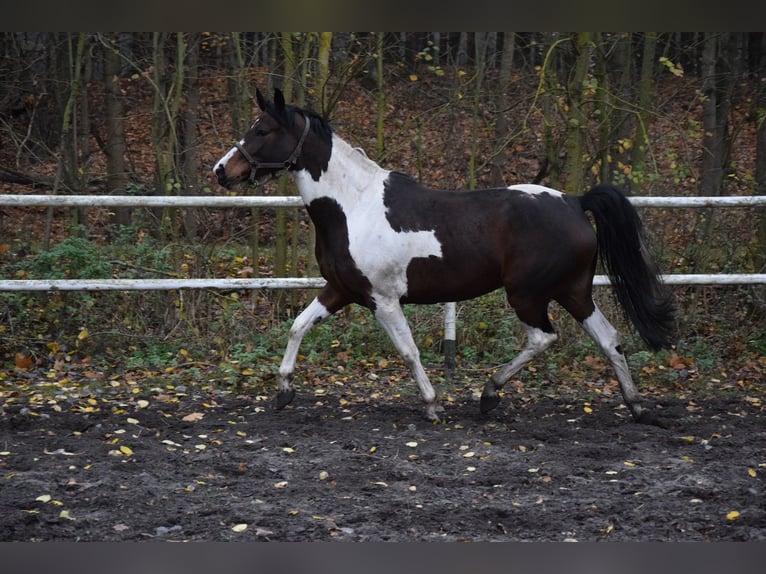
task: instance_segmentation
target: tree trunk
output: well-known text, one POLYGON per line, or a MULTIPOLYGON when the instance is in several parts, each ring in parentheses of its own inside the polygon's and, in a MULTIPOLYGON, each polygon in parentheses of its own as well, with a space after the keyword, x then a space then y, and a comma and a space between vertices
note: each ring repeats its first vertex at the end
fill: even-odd
POLYGON ((558 58, 556 34, 545 32, 543 36, 543 47, 545 55, 542 67, 539 72, 542 76, 538 93, 542 101, 543 121, 543 138, 545 155, 541 172, 534 181, 539 184, 547 176, 551 186, 559 185, 560 170, 561 172, 559 146, 556 136, 555 127, 557 103, 557 95, 560 89, 555 73, 556 62, 558 58))
MULTIPOLYGON (((274 277, 285 277, 287 266, 287 214, 284 209, 277 209, 275 221, 275 242, 274 277)), ((283 31, 280 35, 280 44, 283 57, 283 70, 284 84, 282 90, 286 101, 291 103, 293 94, 293 80, 295 73, 295 60, 293 42, 293 33, 283 31)), ((288 178, 280 178, 278 185, 278 195, 286 195, 288 178)))
POLYGON ((657 36, 657 32, 647 32, 644 37, 644 43, 640 76, 638 87, 637 101, 638 109, 636 116, 636 135, 632 150, 631 171, 633 175, 631 181, 641 187, 641 182, 645 174, 645 159, 649 144, 649 126, 651 121, 650 104, 651 104, 657 36))
POLYGON ((469 160, 467 184, 469 189, 473 189, 477 187, 477 177, 476 158, 478 151, 480 111, 480 100, 482 96, 483 83, 486 65, 487 45, 487 34, 483 32, 474 32, 475 62, 475 70, 474 91, 472 108, 470 153, 469 160))
MULTIPOLYGON (((124 108, 119 86, 119 76, 121 64, 121 59, 118 51, 117 38, 113 35, 108 35, 104 40, 104 81, 106 105, 106 135, 105 150, 107 163, 106 186, 108 195, 125 195, 128 181, 125 162, 126 144, 124 128, 124 108)), ((125 227, 131 223, 131 208, 125 207, 115 207, 112 212, 111 223, 125 227)))
POLYGON ((495 138, 498 149, 491 163, 491 185, 497 187, 504 185, 505 155, 502 150, 507 144, 508 124, 505 112, 508 105, 507 91, 511 80, 515 47, 515 32, 503 32, 503 43, 497 89, 495 95, 495 138))
POLYGON ((590 63, 592 50, 592 32, 579 32, 574 35, 576 57, 574 69, 570 77, 567 88, 569 111, 567 122, 567 133, 565 145, 567 156, 565 161, 564 172, 565 177, 564 188, 567 193, 583 193, 584 172, 585 138, 588 120, 583 99, 585 81, 590 63))
MULTIPOLYGON (((761 38, 760 63, 755 76, 756 94, 756 112, 754 117, 757 128, 755 171, 756 195, 766 195, 766 34, 762 34, 761 38)), ((766 207, 760 207, 756 212, 758 223, 758 230, 757 243, 754 247, 754 264, 756 272, 764 273, 766 269, 766 207)), ((766 303, 761 298, 762 311, 766 311, 766 303)), ((762 287, 761 294, 765 292, 762 287)))
MULTIPOLYGON (((186 43, 188 47, 188 54, 185 61, 186 70, 183 94, 186 100, 180 112, 179 119, 182 129, 179 130, 182 142, 180 157, 182 172, 182 180, 181 195, 197 195, 199 190, 199 163, 197 154, 198 140, 198 128, 200 101, 199 78, 199 55, 200 37, 199 33, 189 33, 186 43)), ((197 236, 198 220, 198 209, 185 209, 184 214, 184 225, 186 238, 193 240, 197 236)))
MULTIPOLYGON (((77 151, 77 138, 72 136, 76 107, 76 103, 81 83, 81 69, 85 44, 86 33, 81 32, 78 36, 75 53, 71 53, 71 42, 69 33, 66 33, 66 43, 68 47, 68 65, 70 85, 69 95, 63 108, 60 137, 58 168, 52 194, 58 193, 62 178, 66 186, 71 183, 71 178, 76 177, 77 151)), ((47 208, 44 240, 44 249, 48 250, 50 246, 53 212, 53 208, 47 208)))

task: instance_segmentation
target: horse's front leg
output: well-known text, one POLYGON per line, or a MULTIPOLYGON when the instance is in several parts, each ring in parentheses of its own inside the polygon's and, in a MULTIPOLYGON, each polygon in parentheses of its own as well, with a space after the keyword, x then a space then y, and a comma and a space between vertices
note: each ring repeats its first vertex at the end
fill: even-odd
POLYGON ((376 301, 377 306, 374 313, 376 318, 384 329, 407 365, 411 371, 420 391, 422 397, 426 404, 426 415, 429 420, 438 421, 436 393, 421 363, 418 349, 415 343, 401 306, 398 301, 386 301, 380 302, 376 301))
POLYGON ((301 341, 311 328, 334 313, 346 304, 335 290, 328 283, 319 294, 295 319, 290 329, 288 341, 283 358, 280 365, 277 378, 278 390, 276 404, 276 409, 282 409, 294 399, 295 391, 291 383, 294 376, 295 365, 301 341))

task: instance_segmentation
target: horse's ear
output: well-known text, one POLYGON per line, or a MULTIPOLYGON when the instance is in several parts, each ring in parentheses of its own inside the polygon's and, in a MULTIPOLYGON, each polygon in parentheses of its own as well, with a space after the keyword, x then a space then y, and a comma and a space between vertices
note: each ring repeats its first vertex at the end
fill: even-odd
POLYGON ((280 115, 284 114, 285 108, 285 103, 284 96, 281 90, 275 88, 274 97, 274 101, 277 111, 280 115))
POLYGON ((263 111, 265 111, 267 104, 267 103, 263 95, 257 87, 256 90, 256 97, 259 108, 263 111))

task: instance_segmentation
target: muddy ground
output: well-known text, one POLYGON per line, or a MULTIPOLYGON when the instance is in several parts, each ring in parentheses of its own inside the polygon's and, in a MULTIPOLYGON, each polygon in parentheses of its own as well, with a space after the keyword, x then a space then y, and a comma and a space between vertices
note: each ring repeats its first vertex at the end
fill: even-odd
POLYGON ((634 424, 617 395, 590 402, 544 396, 512 403, 507 395, 497 410, 481 416, 475 394, 456 394, 446 401, 443 424, 427 423, 415 395, 375 393, 372 398, 347 393, 347 389, 332 387, 314 392, 300 389, 294 404, 279 412, 272 409, 271 397, 211 392, 163 392, 27 404, 23 398, 6 402, 0 421, 0 535, 3 541, 168 541, 191 540, 220 541, 587 541, 610 540, 651 541, 766 540, 766 415, 759 398, 743 394, 694 399, 653 398, 647 401, 666 422, 666 428, 634 424))

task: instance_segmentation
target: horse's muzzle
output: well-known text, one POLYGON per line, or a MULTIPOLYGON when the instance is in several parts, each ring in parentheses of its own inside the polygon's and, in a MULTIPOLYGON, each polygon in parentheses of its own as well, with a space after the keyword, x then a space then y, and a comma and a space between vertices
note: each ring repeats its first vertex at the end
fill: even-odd
POLYGON ((228 183, 228 179, 225 173, 225 168, 219 164, 214 169, 214 173, 216 177, 219 184, 227 189, 229 187, 228 183))

